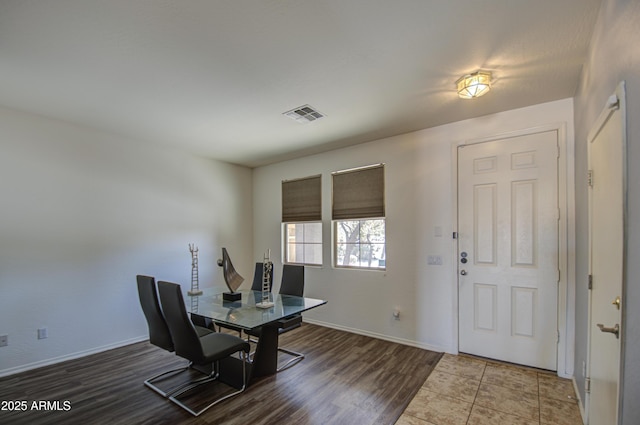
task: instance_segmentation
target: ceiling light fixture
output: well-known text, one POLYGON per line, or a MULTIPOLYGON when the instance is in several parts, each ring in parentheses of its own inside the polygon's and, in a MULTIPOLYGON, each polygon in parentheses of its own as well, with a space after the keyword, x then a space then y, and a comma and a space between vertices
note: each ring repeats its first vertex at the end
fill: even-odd
POLYGON ((491 87, 491 73, 487 71, 477 71, 477 72, 466 75, 457 80, 456 85, 459 98, 470 99, 479 97, 487 93, 491 87))

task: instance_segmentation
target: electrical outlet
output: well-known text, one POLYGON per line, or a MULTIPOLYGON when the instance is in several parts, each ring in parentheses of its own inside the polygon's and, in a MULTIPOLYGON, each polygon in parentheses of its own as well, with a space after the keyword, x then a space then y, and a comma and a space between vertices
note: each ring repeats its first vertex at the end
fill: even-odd
POLYGON ((40 339, 45 339, 48 337, 48 333, 47 328, 39 328, 37 331, 37 338, 40 339))
POLYGON ((0 347, 7 346, 8 346, 8 335, 0 335, 0 347))

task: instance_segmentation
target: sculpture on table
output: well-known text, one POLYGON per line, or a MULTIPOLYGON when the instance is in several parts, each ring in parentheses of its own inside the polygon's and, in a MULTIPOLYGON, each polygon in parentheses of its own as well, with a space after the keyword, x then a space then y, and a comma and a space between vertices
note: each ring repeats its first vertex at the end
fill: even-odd
POLYGON ((193 244, 189 244, 189 249, 191 253, 192 259, 191 289, 187 294, 193 296, 202 295, 203 292, 199 289, 199 284, 198 261, 198 247, 193 244))
POLYGON ((263 261, 263 273, 262 280, 261 297, 261 301, 255 305, 260 308, 269 308, 274 306, 274 302, 270 300, 271 276, 272 276, 271 271, 273 267, 273 264, 270 259, 270 248, 265 255, 263 261))
POLYGON ((228 301, 237 301, 241 299, 241 294, 236 291, 244 280, 242 276, 238 274, 233 265, 227 251, 223 246, 222 251, 222 259, 218 259, 218 265, 222 267, 223 271, 223 275, 227 286, 230 292, 223 293, 223 300, 228 301))

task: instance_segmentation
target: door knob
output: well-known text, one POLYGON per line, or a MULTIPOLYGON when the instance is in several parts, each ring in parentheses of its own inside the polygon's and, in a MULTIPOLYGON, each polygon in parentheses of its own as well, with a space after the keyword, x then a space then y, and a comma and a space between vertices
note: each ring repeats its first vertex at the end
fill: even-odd
POLYGON ((460 274, 464 276, 467 274, 466 270, 461 270, 460 274))
POLYGON ((617 339, 619 339, 619 325, 617 324, 616 323, 614 327, 606 327, 602 324, 597 324, 597 326, 600 330, 601 332, 612 333, 616 336, 617 339))

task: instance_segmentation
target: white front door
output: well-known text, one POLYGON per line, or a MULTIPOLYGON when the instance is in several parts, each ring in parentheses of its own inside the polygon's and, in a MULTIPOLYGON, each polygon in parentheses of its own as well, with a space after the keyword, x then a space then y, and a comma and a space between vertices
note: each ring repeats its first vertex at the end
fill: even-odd
POLYGON ((592 281, 591 304, 589 370, 591 389, 589 397, 589 425, 610 425, 618 423, 618 408, 621 342, 622 293, 624 250, 625 171, 624 96, 622 91, 622 95, 613 95, 590 134, 588 148, 589 169, 591 174, 589 195, 590 211, 590 273, 592 281))
POLYGON ((557 369, 557 302, 559 277, 558 256, 558 136, 555 130, 482 143, 460 146, 458 150, 458 219, 459 351, 490 358, 552 370, 557 369))

